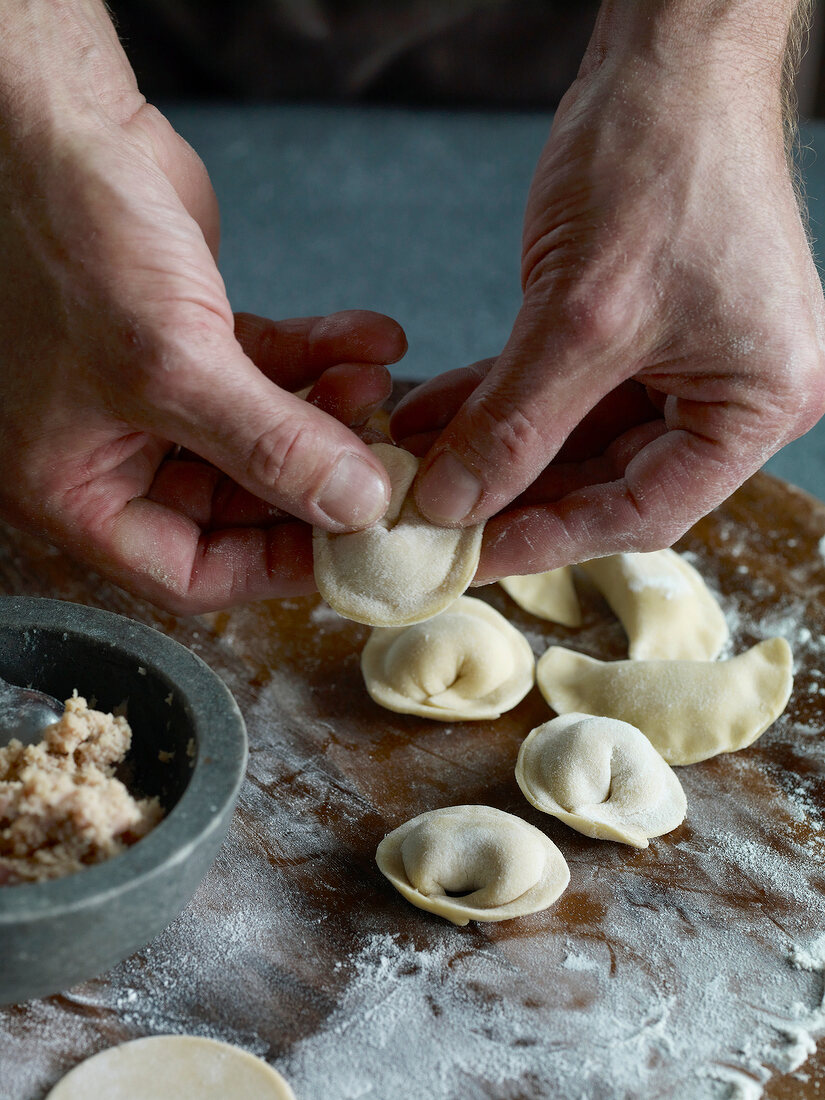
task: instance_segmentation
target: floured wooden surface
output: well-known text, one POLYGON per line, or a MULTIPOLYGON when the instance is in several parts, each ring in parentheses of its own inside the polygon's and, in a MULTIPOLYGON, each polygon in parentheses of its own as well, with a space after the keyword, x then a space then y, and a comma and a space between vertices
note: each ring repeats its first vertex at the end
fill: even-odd
MULTIPOLYGON (((535 689, 512 713, 494 722, 440 723, 382 710, 370 701, 361 681, 357 658, 369 630, 340 619, 315 598, 263 604, 188 621, 165 617, 84 572, 41 544, 0 527, 0 592, 42 594, 98 604, 157 625, 189 645, 226 679, 243 709, 250 733, 250 769, 229 838, 191 905, 166 932, 118 968, 65 994, 0 1011, 0 1095, 6 1100, 36 1100, 81 1058, 126 1038, 181 1031, 228 1040, 268 1059, 291 1083, 299 1100, 390 1100, 415 1094, 433 1100, 619 1100, 636 1096, 813 1098, 825 1094, 825 1056, 808 1057, 816 1034, 825 1033, 825 735, 825 506, 766 476, 758 476, 680 543, 721 598, 733 635, 731 653, 777 632, 788 638, 796 657, 796 685, 788 711, 751 749, 677 770, 689 801, 685 825, 641 851, 581 836, 530 807, 512 774, 521 738, 551 714, 535 689), (408 817, 439 806, 480 801, 519 815, 550 835, 571 864, 571 887, 553 909, 509 922, 456 928, 405 903, 378 871, 373 858, 378 840, 408 817)), ((622 630, 594 591, 584 592, 584 626, 572 630, 529 617, 497 587, 480 593, 524 631, 538 654, 555 641, 607 660, 626 655, 622 630)))

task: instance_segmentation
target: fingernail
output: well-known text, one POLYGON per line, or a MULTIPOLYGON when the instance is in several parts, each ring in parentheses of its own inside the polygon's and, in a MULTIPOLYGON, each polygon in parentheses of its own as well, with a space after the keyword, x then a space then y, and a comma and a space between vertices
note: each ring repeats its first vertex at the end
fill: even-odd
POLYGON ((374 523, 385 511, 389 502, 388 494, 383 480, 375 470, 357 455, 347 453, 339 460, 322 489, 317 502, 319 507, 330 519, 347 527, 360 528, 374 523))
POLYGON ((482 492, 481 482, 452 454, 445 452, 440 455, 424 476, 416 492, 416 498, 420 508, 429 518, 438 522, 455 523, 463 520, 476 504, 482 492))

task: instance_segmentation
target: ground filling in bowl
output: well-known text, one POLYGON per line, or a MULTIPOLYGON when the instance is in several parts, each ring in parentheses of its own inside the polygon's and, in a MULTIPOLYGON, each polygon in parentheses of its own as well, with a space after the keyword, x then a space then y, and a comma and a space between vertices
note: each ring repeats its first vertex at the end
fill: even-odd
POLYGON ((58 878, 109 858, 147 834, 164 815, 157 798, 135 799, 113 773, 130 748, 132 732, 126 718, 90 709, 85 699, 76 694, 66 702, 65 712, 58 722, 45 729, 41 743, 27 746, 14 739, 0 751, 0 886, 58 878))

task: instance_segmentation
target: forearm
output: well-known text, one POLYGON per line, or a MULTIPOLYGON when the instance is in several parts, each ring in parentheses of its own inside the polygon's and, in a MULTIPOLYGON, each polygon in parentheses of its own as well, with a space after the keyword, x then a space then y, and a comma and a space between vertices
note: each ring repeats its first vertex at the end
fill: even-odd
POLYGON ((0 39, 0 128, 7 132, 24 134, 56 118, 74 117, 120 122, 130 117, 142 102, 134 76, 104 4, 99 0, 0 0, 2 35, 0 39))
POLYGON ((813 0, 604 0, 579 74, 586 77, 605 64, 625 73, 643 71, 643 79, 672 89, 686 116, 699 95, 718 110, 746 101, 762 127, 774 120, 777 136, 781 135, 789 163, 796 132, 796 105, 794 81, 806 39, 813 0))
POLYGON ((640 52, 665 64, 674 64, 700 57, 720 57, 732 62, 740 58, 743 63, 757 59, 762 61, 765 75, 780 79, 789 39, 806 21, 813 0, 603 0, 590 47, 604 56, 609 53, 640 52))

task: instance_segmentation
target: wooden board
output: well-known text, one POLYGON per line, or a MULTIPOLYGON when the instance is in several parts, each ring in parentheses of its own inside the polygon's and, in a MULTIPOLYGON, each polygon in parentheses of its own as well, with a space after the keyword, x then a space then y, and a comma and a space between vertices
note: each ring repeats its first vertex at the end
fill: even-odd
MULTIPOLYGON (((733 629, 735 653, 764 635, 785 634, 797 657, 796 686, 787 714, 751 749, 679 770, 689 800, 686 824, 642 851, 582 837, 527 805, 512 778, 519 741, 550 713, 536 691, 498 722, 439 723, 385 712, 370 701, 361 682, 358 657, 368 629, 337 618, 315 598, 257 604, 191 620, 178 620, 128 596, 37 540, 0 526, 0 593, 55 596, 105 607, 151 623, 192 647, 228 682, 245 714, 250 736, 250 766, 230 835, 192 904, 166 932, 119 967, 60 996, 0 1010, 0 1096, 5 1100, 36 1100, 75 1063, 112 1043, 149 1034, 185 1031, 225 1039, 265 1057, 291 1080, 299 1100, 425 1096, 430 1100, 577 1098, 758 1096, 817 1097, 825 1078, 825 1057, 806 1058, 810 1033, 825 1029, 822 962, 815 942, 825 928, 823 812, 825 808, 825 505, 774 479, 759 474, 680 543, 720 594, 733 629), (509 922, 458 929, 405 903, 376 870, 373 850, 386 831, 425 809, 473 801, 516 812, 551 835, 571 864, 571 886, 552 910, 509 922)), ((584 593, 585 622, 577 631, 546 624, 520 611, 496 586, 481 594, 525 631, 538 654, 550 643, 567 644, 607 660, 625 656, 623 633, 594 591, 584 593)))

